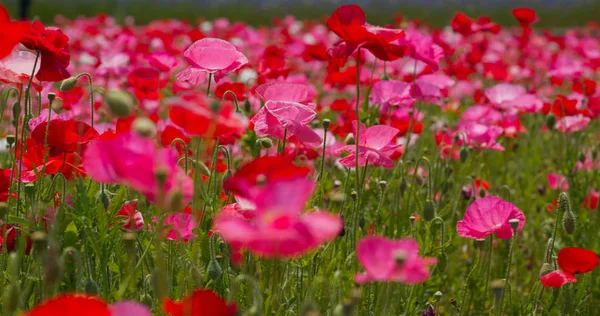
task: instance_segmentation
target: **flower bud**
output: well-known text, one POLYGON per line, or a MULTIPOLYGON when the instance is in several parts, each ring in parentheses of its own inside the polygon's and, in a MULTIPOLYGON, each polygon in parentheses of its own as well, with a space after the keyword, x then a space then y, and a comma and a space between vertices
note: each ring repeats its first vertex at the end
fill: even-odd
POLYGON ((260 138, 256 140, 256 145, 266 149, 272 148, 273 144, 271 139, 269 138, 260 138))
POLYGON ((140 136, 145 137, 153 137, 156 133, 156 126, 153 121, 148 118, 144 117, 138 117, 133 121, 132 125, 132 129, 140 135, 140 136))
POLYGON ((74 89, 77 84, 78 78, 76 77, 71 77, 62 81, 60 87, 60 91, 62 92, 66 92, 71 90, 74 89))
POLYGON ((207 270, 208 274, 208 275, 213 281, 217 282, 221 278, 222 274, 222 269, 220 265, 217 260, 214 258, 210 260, 207 270))
POLYGON ((460 156, 460 161, 463 163, 467 161, 469 153, 467 148, 462 146, 459 152, 460 156))
POLYGON ((247 98, 246 101, 244 103, 244 110, 246 113, 250 113, 252 109, 250 101, 247 98))
POLYGON ((105 210, 108 210, 110 203, 110 199, 109 192, 106 190, 101 190, 97 193, 96 198, 96 203, 101 202, 105 210))
POLYGON ((157 167, 155 171, 155 176, 157 180, 160 185, 160 187, 163 187, 166 181, 166 179, 168 175, 168 171, 163 167, 157 167))
POLYGON ((328 119, 324 119, 322 122, 322 124, 323 128, 327 131, 331 123, 332 122, 328 119))
POLYGON ((436 302, 439 302, 441 299, 443 295, 441 291, 436 291, 434 294, 434 298, 436 302))
POLYGON ((345 144, 348 145, 352 145, 356 144, 354 135, 350 133, 346 136, 345 140, 345 144))
POLYGON ((436 217, 436 210, 434 202, 429 199, 425 201, 423 209, 423 219, 428 222, 432 220, 436 217))
POLYGON ((145 293, 141 295, 140 301, 141 303, 146 306, 150 309, 154 308, 153 307, 153 300, 151 296, 145 293))
POLYGON ((405 177, 403 175, 400 180, 399 187, 399 191, 402 196, 406 190, 408 186, 408 183, 405 177))
POLYGON ((99 285, 94 281, 90 279, 84 282, 84 292, 92 295, 96 295, 99 294, 100 290, 99 285))
POLYGON ((539 275, 540 278, 552 272, 553 270, 552 266, 551 264, 544 262, 540 270, 539 275))
POLYGON ((553 129, 555 125, 557 120, 555 115, 553 113, 549 113, 547 116, 546 121, 546 125, 549 130, 551 130, 553 129))
POLYGON ((567 193, 563 192, 562 191, 559 195, 558 202, 558 211, 562 213, 569 212, 570 212, 570 202, 567 193))
POLYGON ((567 234, 573 234, 575 230, 576 226, 576 219, 574 213, 569 209, 565 214, 565 215, 563 219, 563 226, 567 234))
POLYGON ((119 90, 110 90, 105 96, 105 100, 111 113, 120 118, 125 118, 131 115, 132 107, 133 109, 134 102, 133 98, 127 93, 123 91, 119 90))
POLYGON ((9 207, 8 209, 8 204, 5 202, 0 202, 0 221, 2 222, 5 220, 6 216, 8 213, 9 207))
POLYGON ((15 126, 18 124, 22 108, 20 104, 16 102, 15 102, 12 108, 13 120, 13 125, 15 126))

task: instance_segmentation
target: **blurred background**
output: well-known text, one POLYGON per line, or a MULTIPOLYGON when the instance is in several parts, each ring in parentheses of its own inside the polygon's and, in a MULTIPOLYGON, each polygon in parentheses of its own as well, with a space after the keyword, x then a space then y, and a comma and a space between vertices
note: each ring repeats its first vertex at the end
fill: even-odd
MULTIPOLYGON (((366 12, 370 23, 381 25, 392 22, 394 13, 398 13, 409 19, 419 19, 438 27, 446 25, 457 10, 472 16, 485 15, 492 17, 493 21, 506 25, 517 23, 509 12, 513 7, 526 6, 536 9, 541 19, 539 27, 561 27, 583 25, 590 22, 600 23, 600 0, 426 0, 356 0, 352 1, 336 0, 105 0, 31 0, 29 16, 38 18, 50 24, 56 15, 60 14, 71 19, 80 15, 91 16, 103 13, 122 19, 127 16, 133 16, 137 23, 146 23, 152 20, 168 18, 177 18, 195 22, 198 18, 211 19, 218 17, 226 17, 234 21, 245 21, 254 25, 269 25, 273 18, 291 14, 301 19, 318 20, 332 12, 338 5, 352 3, 361 5, 366 12)), ((18 16, 18 5, 21 0, 0 0, 1 4, 8 8, 14 16, 18 16)))

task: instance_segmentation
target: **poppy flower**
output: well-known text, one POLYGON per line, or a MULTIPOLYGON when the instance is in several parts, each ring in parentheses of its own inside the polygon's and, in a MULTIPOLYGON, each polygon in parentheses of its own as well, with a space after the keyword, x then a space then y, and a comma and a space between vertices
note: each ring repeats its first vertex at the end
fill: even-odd
POLYGON ((229 304, 224 300, 216 295, 213 291, 207 290, 195 290, 179 301, 175 301, 169 298, 166 298, 163 303, 163 308, 166 314, 170 316, 212 316, 216 315, 223 316, 232 316, 236 315, 237 307, 235 304, 229 304))
POLYGON ((600 192, 594 190, 590 190, 590 192, 585 196, 584 201, 582 207, 586 209, 592 210, 596 210, 598 206, 600 197, 600 192))
POLYGON ((300 83, 293 83, 282 81, 271 81, 257 87, 255 91, 260 98, 266 102, 271 101, 282 101, 300 103, 307 105, 310 100, 309 97, 309 93, 307 85, 300 83))
POLYGON ((4 6, 0 5, 0 37, 2 40, 0 43, 0 60, 10 55, 14 48, 16 46, 24 39, 29 30, 30 26, 29 22, 19 21, 11 21, 10 17, 8 12, 4 6))
POLYGON ((6 202, 8 199, 9 195, 9 191, 11 183, 11 174, 12 170, 11 168, 7 168, 5 169, 0 169, 0 202, 6 202))
POLYGON ((56 315, 69 316, 89 315, 90 316, 150 316, 151 314, 147 307, 136 302, 130 301, 124 301, 109 305, 99 297, 85 294, 79 294, 70 293, 63 294, 45 301, 24 314, 26 316, 52 316, 56 315))
POLYGON ((536 15, 536 11, 530 8, 522 7, 524 8, 516 8, 511 11, 512 15, 517 19, 522 26, 528 26, 538 21, 539 21, 539 19, 536 15))
POLYGON ((127 77, 129 85, 133 88, 135 96, 140 100, 155 100, 159 99, 159 89, 164 86, 164 82, 161 82, 159 75, 161 75, 157 69, 148 67, 139 67, 131 71, 127 77))
POLYGON ((246 164, 223 183, 224 189, 232 192, 246 199, 253 199, 261 190, 261 186, 274 181, 299 178, 306 178, 311 168, 297 166, 293 164, 291 160, 285 158, 280 156, 264 156, 256 159, 246 164))
MULTIPOLYGON (((183 197, 182 204, 187 204, 191 199, 193 192, 193 182, 177 164, 177 154, 174 148, 157 148, 152 140, 141 136, 134 132, 117 134, 114 138, 106 139, 99 139, 88 145, 83 155, 83 166, 88 175, 95 180, 102 183, 121 183, 141 192, 151 201, 156 202, 159 194, 163 194, 167 198, 162 200, 167 203, 168 198, 177 192, 183 197), (164 187, 159 187, 156 172, 159 168, 165 172, 165 180, 164 187)), ((165 208, 168 205, 160 205, 165 208)))
POLYGON ((255 207, 254 215, 250 220, 226 213, 221 213, 216 216, 213 223, 213 230, 219 233, 223 238, 234 250, 247 249, 254 254, 265 257, 289 258, 297 256, 319 247, 320 245, 337 237, 342 227, 342 220, 336 215, 321 211, 303 213, 303 209, 313 192, 314 186, 313 182, 306 178, 296 178, 272 181, 259 188, 259 192, 249 200, 255 207))
POLYGON ((439 70, 439 62, 444 56, 444 50, 439 46, 433 42, 433 37, 425 35, 415 30, 409 30, 407 34, 406 38, 400 40, 403 44, 407 46, 407 55, 416 60, 423 62, 428 65, 431 71, 435 72, 439 70))
POLYGON ((218 82, 228 74, 235 71, 248 63, 248 59, 243 54, 237 50, 237 48, 227 41, 215 38, 204 38, 193 43, 184 53, 184 58, 191 65, 176 76, 179 81, 187 81, 195 85, 203 82, 205 78, 201 78, 207 73, 214 74, 214 82, 218 82))
POLYGON ((411 88, 410 84, 402 81, 390 80, 379 81, 373 84, 371 92, 369 95, 369 99, 371 103, 380 105, 380 113, 387 113, 390 106, 412 107, 415 101, 410 92, 411 88))
MULTIPOLYGON (((34 76, 38 71, 34 72, 34 67, 36 55, 28 51, 15 50, 11 54, 0 60, 0 82, 27 84, 33 72, 34 76)), ((32 83, 37 90, 42 90, 38 80, 33 78, 32 83)), ((39 70, 39 63, 35 68, 39 70)))
POLYGON ((460 120, 458 124, 458 130, 463 133, 466 143, 470 147, 476 149, 489 149, 493 150, 504 151, 505 149, 502 145, 498 143, 497 138, 503 134, 503 130, 500 126, 482 124, 475 122, 460 120))
POLYGON ((509 110, 516 109, 525 112, 533 113, 541 110, 543 106, 543 102, 534 95, 526 93, 525 88, 519 85, 506 84, 498 84, 485 90, 485 95, 491 103, 501 110, 509 110))
POLYGON ((496 34, 500 32, 501 28, 498 24, 494 23, 487 17, 480 17, 476 20, 474 20, 464 14, 460 12, 457 12, 451 22, 451 26, 454 31, 461 34, 465 36, 481 32, 490 32, 496 34))
POLYGON ((381 236, 370 236, 362 239, 358 243, 356 252, 358 260, 366 271, 355 275, 355 282, 360 283, 364 283, 376 281, 391 282, 399 282, 409 284, 417 284, 425 282, 430 276, 429 267, 438 261, 434 258, 423 258, 419 256, 419 244, 414 240, 409 238, 398 240, 388 239, 381 236))
POLYGON ((40 57, 41 61, 39 70, 36 75, 36 79, 45 82, 56 82, 61 81, 70 77, 70 75, 66 68, 70 65, 69 37, 56 27, 45 27, 40 21, 34 21, 25 38, 23 39, 22 44, 29 49, 35 50, 40 52, 40 57))
POLYGON ((170 240, 182 240, 187 242, 196 237, 193 231, 197 225, 192 215, 184 212, 175 214, 169 216, 165 219, 164 226, 167 227, 166 234, 166 238, 170 240))
POLYGON ((350 56, 359 48, 363 47, 380 60, 389 61, 396 60, 404 55, 406 47, 391 42, 404 37, 404 32, 400 30, 373 26, 366 23, 366 13, 357 5, 343 5, 338 8, 327 21, 327 27, 342 39, 328 50, 328 54, 336 58, 342 58, 350 56))
POLYGON ((567 191, 569 187, 568 179, 562 175, 555 173, 549 173, 547 177, 548 182, 550 189, 555 190, 567 191))
POLYGON ((549 273, 541 277, 540 280, 545 287, 559 288, 568 283, 573 283, 577 281, 574 275, 586 273, 593 270, 598 266, 599 262, 598 255, 593 251, 582 248, 572 247, 560 249, 558 256, 558 265, 560 269, 549 273))
POLYGON ((261 137, 270 136, 276 139, 287 139, 293 136, 301 142, 309 146, 316 147, 322 143, 323 139, 308 125, 316 116, 316 112, 309 107, 301 103, 285 101, 268 101, 250 121, 254 124, 254 130, 257 136, 261 137))
POLYGON ((590 123, 591 119, 581 114, 574 116, 567 116, 563 117, 556 122, 556 129, 562 132, 567 133, 575 132, 584 130, 587 126, 590 123))
POLYGON ((115 216, 119 218, 119 221, 123 229, 128 230, 141 230, 144 226, 144 220, 142 214, 137 209, 138 204, 138 200, 126 201, 121 207, 115 216))
MULTIPOLYGON (((382 166, 389 169, 394 167, 394 162, 389 158, 399 146, 394 143, 395 138, 399 131, 395 128, 384 125, 377 125, 366 128, 361 122, 361 132, 358 141, 358 150, 359 166, 365 166, 369 163, 375 166, 382 166)), ((339 161, 341 164, 350 168, 355 167, 356 145, 348 145, 338 149, 336 153, 349 152, 350 154, 339 161)), ((355 120, 353 123, 354 130, 353 134, 356 135, 357 122, 355 120)))
POLYGON ((43 145, 38 143, 33 139, 28 139, 25 144, 26 150, 23 154, 23 162, 21 176, 21 182, 26 183, 36 181, 39 176, 52 175, 60 173, 64 175, 67 180, 71 179, 75 176, 85 176, 85 172, 82 168, 81 164, 82 160, 79 154, 75 152, 65 152, 53 153, 51 149, 47 157, 45 156, 48 150, 43 145), (44 174, 40 173, 44 170, 44 174))
POLYGON ((228 91, 232 91, 236 98, 238 102, 242 102, 246 100, 246 85, 243 83, 225 82, 218 85, 215 89, 215 96, 220 99, 224 98, 228 101, 234 101, 234 97, 230 93, 224 94, 228 91))
POLYGON ((81 146, 86 144, 99 136, 98 132, 88 124, 84 122, 74 120, 67 114, 59 115, 55 114, 51 115, 49 128, 47 118, 49 109, 44 109, 36 119, 33 119, 28 123, 31 130, 31 137, 39 144, 45 144, 46 138, 46 128, 48 131, 47 144, 53 153, 74 152, 81 146))
POLYGON ((262 56, 258 62, 257 68, 257 72, 259 75, 259 82, 263 82, 267 79, 276 79, 282 77, 286 78, 291 70, 291 68, 287 66, 285 56, 285 51, 273 45, 266 47, 262 55, 262 56))
POLYGON ((510 239, 513 235, 513 230, 508 222, 512 219, 519 219, 519 224, 517 231, 522 229, 525 223, 525 217, 522 211, 512 204, 498 197, 493 196, 489 196, 474 201, 467 209, 462 220, 457 222, 457 231, 460 236, 473 239, 482 239, 494 233, 498 239, 510 239))

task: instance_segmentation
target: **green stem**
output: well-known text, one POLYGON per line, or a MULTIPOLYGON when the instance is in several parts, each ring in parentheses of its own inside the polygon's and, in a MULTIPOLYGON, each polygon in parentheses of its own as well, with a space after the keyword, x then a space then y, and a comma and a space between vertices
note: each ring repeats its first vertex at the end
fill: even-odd
POLYGON ((498 315, 502 315, 504 306, 504 299, 506 295, 507 290, 507 286, 509 279, 510 276, 512 256, 514 245, 516 238, 516 233, 513 233, 513 235, 510 241, 509 252, 507 261, 507 265, 505 275, 504 289, 503 289, 500 301, 499 310, 499 311, 498 315))
POLYGON ((207 97, 210 96, 210 90, 213 74, 211 73, 209 73, 208 81, 207 92, 207 97))

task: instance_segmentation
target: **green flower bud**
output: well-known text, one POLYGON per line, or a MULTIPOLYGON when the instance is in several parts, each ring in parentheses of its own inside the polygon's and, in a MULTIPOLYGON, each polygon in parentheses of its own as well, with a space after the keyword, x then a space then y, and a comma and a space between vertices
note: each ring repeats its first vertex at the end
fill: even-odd
POLYGON ((459 152, 460 156, 460 161, 463 163, 467 161, 469 153, 467 148, 462 146, 459 152))
POLYGON ((574 213, 569 209, 570 210, 565 213, 565 215, 563 219, 563 226, 567 234, 573 234, 576 228, 576 219, 574 213))
POLYGON ((540 270, 539 275, 540 278, 554 271, 551 264, 547 263, 543 263, 543 264, 540 270))
POLYGON ((269 138, 259 138, 258 140, 257 138, 256 145, 259 146, 260 146, 266 149, 272 148, 273 144, 272 140, 269 138))
POLYGON ((99 190, 96 196, 96 200, 97 204, 98 202, 102 203, 103 206, 105 210, 108 210, 110 203, 110 196, 108 191, 106 190, 99 190))
POLYGON ((549 113, 547 116, 546 121, 546 125, 549 130, 551 130, 553 129, 555 125, 557 120, 555 115, 553 113, 549 113))
POLYGON ((84 292, 90 294, 94 295, 98 295, 100 293, 100 289, 98 284, 94 281, 90 279, 91 280, 86 280, 84 283, 84 292))
POLYGON ((71 90, 74 89, 77 84, 78 78, 76 77, 71 77, 62 81, 60 87, 60 91, 62 92, 66 92, 71 90))
POLYGON ((428 222, 432 220, 436 217, 436 209, 435 205, 433 201, 429 199, 425 201, 423 209, 423 219, 428 222))
POLYGON ((347 135, 345 139, 345 144, 348 145, 352 145, 356 144, 355 140, 354 135, 350 133, 350 134, 347 135))
POLYGON ((133 121, 132 125, 132 129, 140 135, 140 136, 145 137, 153 137, 156 133, 156 126, 153 121, 148 118, 144 117, 138 117, 133 121))
POLYGON ((207 271, 208 271, 208 275, 212 280, 216 282, 217 281, 221 278, 222 274, 222 269, 220 265, 216 259, 211 259, 209 263, 207 271))
POLYGON ((111 90, 105 95, 105 99, 109 109, 111 113, 120 118, 125 118, 131 115, 131 112, 134 105, 134 101, 132 97, 127 93, 123 91, 119 90, 111 90))

